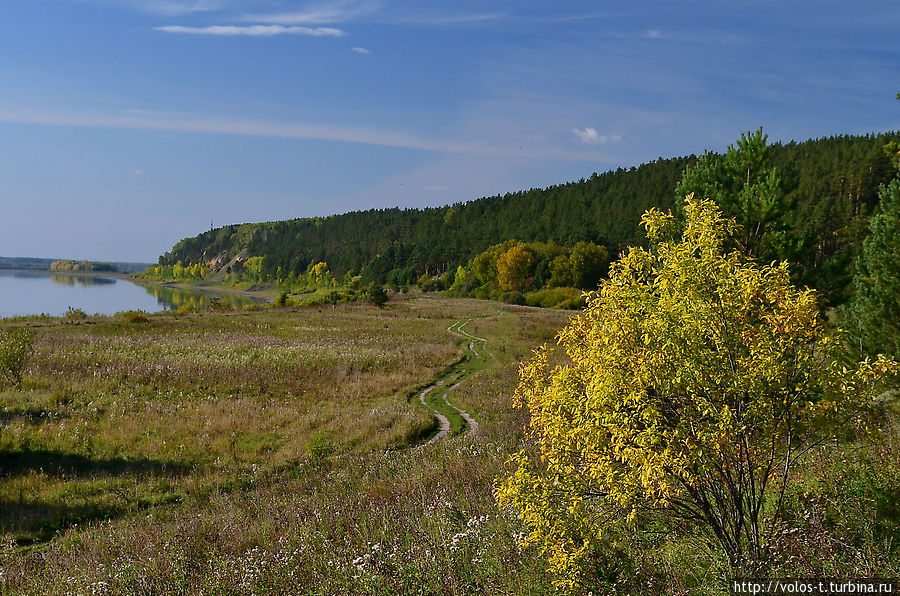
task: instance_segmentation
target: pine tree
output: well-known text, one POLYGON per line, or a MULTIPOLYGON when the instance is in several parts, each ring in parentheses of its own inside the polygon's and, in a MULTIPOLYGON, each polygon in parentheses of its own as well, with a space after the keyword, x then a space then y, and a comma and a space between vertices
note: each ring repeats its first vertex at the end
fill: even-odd
POLYGON ((680 210, 684 196, 691 194, 714 201, 726 216, 735 219, 740 226, 731 234, 731 241, 747 255, 759 258, 763 262, 782 259, 783 236, 786 232, 783 217, 788 207, 785 198, 784 182, 776 169, 771 163, 767 137, 760 128, 753 132, 744 133, 736 143, 729 146, 724 156, 706 152, 696 164, 686 168, 682 178, 676 187, 676 209, 680 210))
POLYGON ((846 314, 847 323, 858 336, 862 349, 870 353, 882 353, 896 357, 900 356, 900 179, 896 179, 880 189, 881 202, 869 225, 869 233, 863 244, 862 252, 857 261, 857 271, 854 281, 857 293, 846 314))

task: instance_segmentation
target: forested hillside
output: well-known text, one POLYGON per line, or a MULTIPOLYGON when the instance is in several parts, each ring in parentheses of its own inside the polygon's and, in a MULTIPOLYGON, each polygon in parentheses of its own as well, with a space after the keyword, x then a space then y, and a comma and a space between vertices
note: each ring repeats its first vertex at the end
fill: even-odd
MULTIPOLYGON (((696 155, 659 160, 628 169, 621 168, 552 187, 504 194, 438 208, 414 209, 380 209, 326 217, 226 226, 181 241, 158 260, 161 266, 202 264, 211 270, 240 269, 247 258, 258 256, 262 277, 275 280, 306 272, 312 263, 325 262, 337 278, 350 271, 361 273, 366 282, 412 283, 422 274, 434 275, 454 270, 491 246, 512 239, 527 242, 553 242, 569 247, 582 240, 606 246, 613 256, 629 245, 642 244, 645 240, 639 225, 640 215, 651 206, 669 210, 677 203, 674 189, 686 167, 697 163, 696 155)), ((877 188, 894 174, 882 146, 900 138, 898 132, 863 136, 840 136, 771 146, 768 157, 781 179, 788 209, 782 222, 790 229, 793 245, 780 256, 796 263, 802 280, 837 302, 842 301, 868 219, 878 200, 877 188)))

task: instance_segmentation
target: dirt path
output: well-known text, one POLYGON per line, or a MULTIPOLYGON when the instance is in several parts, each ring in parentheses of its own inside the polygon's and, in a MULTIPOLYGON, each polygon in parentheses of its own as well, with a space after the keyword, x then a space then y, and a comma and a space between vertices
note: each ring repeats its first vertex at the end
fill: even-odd
POLYGON ((472 355, 472 359, 465 359, 455 365, 443 375, 441 379, 434 382, 423 389, 419 396, 420 403, 433 414, 438 421, 438 432, 421 446, 424 447, 444 438, 450 434, 451 424, 449 418, 426 400, 427 396, 434 390, 444 385, 449 378, 454 381, 452 385, 448 386, 440 398, 447 408, 456 412, 463 420, 467 429, 465 437, 471 439, 477 431, 479 426, 477 421, 467 412, 448 401, 448 394, 456 389, 459 385, 479 372, 488 359, 495 360, 495 355, 487 349, 487 339, 470 334, 463 327, 470 322, 472 318, 458 321, 448 327, 447 331, 467 342, 467 348, 472 355), (474 366, 470 363, 478 361, 474 366))
MULTIPOLYGON (((457 411, 467 424, 468 430, 466 433, 466 438, 472 438, 478 429, 478 423, 465 411, 451 404, 447 399, 447 394, 445 393, 442 397, 445 404, 449 407, 457 411)), ((459 382, 450 388, 451 390, 459 384, 459 382)))
POLYGON ((463 327, 473 319, 468 319, 464 321, 459 321, 448 327, 447 331, 464 339, 469 339, 468 348, 478 359, 483 359, 486 355, 495 360, 495 355, 491 352, 487 350, 487 339, 469 334, 463 327), (475 350, 476 344, 480 344, 480 351, 475 350))
POLYGON ((425 446, 429 445, 443 438, 449 434, 450 428, 450 422, 448 418, 429 405, 426 401, 427 394, 441 385, 444 381, 437 381, 421 392, 419 399, 421 403, 426 409, 430 410, 437 419, 439 424, 439 431, 422 445, 425 446))

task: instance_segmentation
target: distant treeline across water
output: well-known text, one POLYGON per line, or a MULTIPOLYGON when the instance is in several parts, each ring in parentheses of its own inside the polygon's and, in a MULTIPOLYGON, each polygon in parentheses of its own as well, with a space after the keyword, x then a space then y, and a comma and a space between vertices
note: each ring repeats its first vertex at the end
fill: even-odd
POLYGON ((149 265, 145 263, 125 262, 102 262, 82 260, 27 257, 0 257, 0 269, 7 269, 37 271, 105 272, 132 273, 143 271, 149 265))

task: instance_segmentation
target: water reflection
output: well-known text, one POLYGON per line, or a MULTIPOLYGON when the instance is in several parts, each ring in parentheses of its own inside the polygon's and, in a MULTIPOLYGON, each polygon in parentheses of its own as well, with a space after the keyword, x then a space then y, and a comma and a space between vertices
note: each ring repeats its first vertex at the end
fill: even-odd
POLYGON ((198 310, 210 308, 230 308, 259 303, 258 299, 242 295, 218 293, 165 286, 145 286, 146 291, 156 298, 160 305, 167 310, 198 310))
POLYGON ((112 278, 87 275, 83 275, 63 273, 50 273, 50 280, 55 283, 64 285, 73 286, 77 285, 85 287, 111 285, 116 283, 116 279, 112 278))
POLYGON ((253 298, 229 293, 137 284, 128 278, 84 273, 10 270, 0 269, 0 318, 44 314, 52 316, 63 316, 71 309, 81 310, 88 314, 112 315, 119 312, 133 310, 156 312, 163 310, 202 310, 208 308, 224 308, 239 307, 256 302, 253 298))

